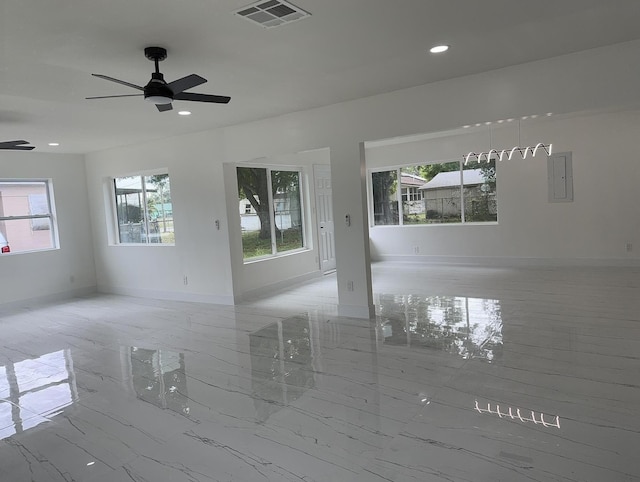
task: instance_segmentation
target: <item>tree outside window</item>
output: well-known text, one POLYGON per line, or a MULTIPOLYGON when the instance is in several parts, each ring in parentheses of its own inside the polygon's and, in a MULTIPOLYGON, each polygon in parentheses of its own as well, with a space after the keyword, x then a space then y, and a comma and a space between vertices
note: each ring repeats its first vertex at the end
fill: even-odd
POLYGON ((372 179, 373 202, 374 216, 374 225, 391 225, 398 224, 399 219, 397 194, 398 188, 397 181, 398 177, 396 169, 388 171, 372 172, 372 179))
POLYGON ((300 186, 301 177, 299 171, 249 167, 237 167, 237 173, 239 202, 242 209, 240 210, 244 260, 272 255, 303 248, 305 244, 304 239, 303 221, 300 186), (248 204, 252 209, 247 209, 248 204))

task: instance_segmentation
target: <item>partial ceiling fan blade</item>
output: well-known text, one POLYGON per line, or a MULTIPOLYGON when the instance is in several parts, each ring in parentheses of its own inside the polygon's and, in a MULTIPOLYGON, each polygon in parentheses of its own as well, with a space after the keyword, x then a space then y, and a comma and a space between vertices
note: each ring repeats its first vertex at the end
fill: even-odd
POLYGON ((16 146, 14 147, 0 147, 0 150, 20 150, 29 151, 35 149, 35 146, 16 146))
POLYGON ((92 75, 99 78, 127 86, 131 87, 138 90, 143 91, 144 89, 143 87, 124 81, 115 78, 100 74, 90 74, 92 75))
POLYGON ((162 112, 172 110, 172 104, 170 103, 166 104, 156 104, 158 111, 162 112))
POLYGON ((174 81, 167 84, 174 94, 175 95, 180 93, 186 90, 197 86, 207 82, 207 80, 200 76, 196 74, 192 74, 179 79, 174 81))
POLYGON ((5 150, 33 150, 36 146, 26 146, 23 144, 29 144, 29 142, 24 140, 18 140, 14 141, 10 141, 0 142, 0 149, 5 150))
POLYGON ((230 102, 231 98, 227 96, 212 95, 208 94, 190 93, 184 93, 184 92, 174 96, 174 100, 196 101, 198 102, 221 103, 225 104, 230 102))
POLYGON ((138 96, 142 96, 145 94, 127 94, 123 95, 116 95, 104 96, 100 96, 86 97, 85 99, 91 100, 92 99, 99 99, 112 98, 127 97, 138 96))

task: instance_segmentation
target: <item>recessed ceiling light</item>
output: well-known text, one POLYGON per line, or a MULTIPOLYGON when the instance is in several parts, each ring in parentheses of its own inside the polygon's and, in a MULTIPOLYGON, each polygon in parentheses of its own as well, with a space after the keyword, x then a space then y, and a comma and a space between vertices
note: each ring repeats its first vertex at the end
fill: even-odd
POLYGON ((449 47, 448 45, 439 45, 431 48, 430 51, 432 53, 441 53, 446 51, 450 48, 449 47))
POLYGON ((466 129, 472 127, 469 125, 465 125, 462 127, 466 129))
POLYGON ((551 116, 554 114, 550 112, 545 115, 547 116, 551 116))
POLYGON ((189 111, 179 111, 178 114, 182 116, 186 116, 191 115, 191 112, 189 111))
POLYGON ((47 144, 50 146, 55 147, 60 145, 59 143, 55 142, 51 142, 47 144))

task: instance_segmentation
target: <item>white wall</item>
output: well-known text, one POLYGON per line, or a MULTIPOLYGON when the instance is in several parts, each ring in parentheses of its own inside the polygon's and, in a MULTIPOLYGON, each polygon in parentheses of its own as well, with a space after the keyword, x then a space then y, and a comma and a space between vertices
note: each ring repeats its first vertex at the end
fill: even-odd
POLYGON ((367 152, 368 167, 373 168, 406 163, 459 159, 469 151, 488 151, 490 139, 494 148, 507 148, 517 145, 534 145, 539 142, 552 143, 555 152, 572 151, 573 160, 574 202, 548 203, 547 159, 544 152, 525 160, 516 156, 510 161, 505 160, 497 164, 498 222, 481 225, 380 226, 371 228, 371 240, 376 258, 487 263, 499 262, 566 263, 626 265, 639 261, 638 251, 627 252, 626 243, 640 246, 640 224, 636 199, 640 173, 635 144, 640 128, 640 111, 626 111, 576 116, 552 116, 517 122, 459 130, 426 140, 369 148, 367 152), (419 255, 413 253, 417 246, 419 255))
POLYGON ((229 163, 225 165, 225 186, 227 186, 227 197, 231 260, 233 267, 234 294, 237 299, 314 277, 320 276, 317 231, 315 221, 315 195, 313 179, 313 164, 329 164, 329 149, 317 149, 308 151, 250 160, 243 163, 229 163), (306 234, 307 251, 287 254, 273 258, 244 263, 243 259, 240 220, 237 209, 237 187, 236 168, 239 164, 245 164, 258 167, 262 165, 271 167, 282 166, 301 167, 303 172, 303 200, 304 216, 308 220, 306 234))
MULTIPOLYGON (((640 42, 636 41, 450 80, 190 136, 182 136, 156 143, 112 150, 88 155, 88 180, 94 229, 99 287, 121 287, 124 291, 153 294, 201 295, 208 299, 229 298, 234 290, 230 272, 239 273, 238 261, 230 256, 224 193, 225 189, 236 189, 222 174, 222 164, 328 147, 331 153, 335 219, 351 214, 351 226, 336 222, 337 273, 340 305, 369 313, 371 306, 367 212, 364 191, 365 171, 359 146, 361 142, 419 133, 449 130, 468 124, 549 112, 564 114, 578 111, 640 106, 640 42), (170 168, 177 223, 175 248, 142 249, 106 245, 105 217, 99 193, 105 176, 165 166, 170 168), (201 219, 221 218, 224 229, 217 233, 212 226, 201 219), (189 272, 189 287, 182 286, 182 271, 189 272), (354 291, 346 292, 347 280, 354 282, 354 291)), ((465 237, 477 239, 477 253, 491 257, 497 242, 504 248, 500 255, 519 256, 615 257, 621 240, 633 235, 631 228, 612 223, 611 218, 578 221, 574 214, 579 208, 582 219, 594 203, 581 204, 585 191, 594 186, 594 177, 584 177, 583 162, 594 166, 597 146, 579 147, 584 138, 579 123, 558 140, 557 148, 574 151, 576 203, 561 206, 544 204, 546 189, 544 182, 542 192, 528 182, 528 175, 540 177, 543 173, 533 165, 525 166, 527 176, 520 176, 516 164, 502 168, 503 183, 497 188, 507 201, 521 195, 520 205, 539 207, 532 215, 537 229, 553 230, 552 222, 568 222, 576 231, 569 239, 572 248, 563 248, 567 240, 552 236, 544 241, 521 235, 500 242, 501 228, 516 216, 509 214, 510 204, 500 206, 500 229, 481 226, 465 231, 465 237), (596 236, 599 240, 585 244, 586 236, 596 236), (614 235, 610 244, 611 228, 624 231, 614 235)), ((455 243, 449 253, 465 254, 466 244, 461 237, 443 234, 436 244, 455 243)), ((627 172, 636 172, 632 159, 625 159, 627 172)), ((585 124, 592 132, 604 124, 585 124)), ((237 202, 233 202, 233 213, 237 217, 237 202)), ((276 266, 266 270, 277 272, 276 266)))
POLYGON ((233 303, 233 295, 222 165, 224 158, 222 136, 220 132, 208 132, 155 141, 151 143, 88 154, 87 159, 87 178, 92 216, 98 287, 99 291, 147 297, 188 300, 229 304, 233 303), (107 226, 111 214, 105 210, 105 188, 109 178, 166 167, 169 171, 174 218, 175 245, 126 246, 109 243, 107 226), (216 229, 215 220, 220 220, 220 230, 216 229), (188 284, 183 284, 186 275, 188 284))
POLYGON ((95 291, 96 284, 85 173, 84 156, 72 155, 46 154, 35 152, 20 152, 0 151, 0 178, 24 179, 29 178, 52 179, 56 209, 60 244, 60 249, 39 252, 6 254, 0 256, 0 304, 16 302, 29 299, 57 299, 95 291))

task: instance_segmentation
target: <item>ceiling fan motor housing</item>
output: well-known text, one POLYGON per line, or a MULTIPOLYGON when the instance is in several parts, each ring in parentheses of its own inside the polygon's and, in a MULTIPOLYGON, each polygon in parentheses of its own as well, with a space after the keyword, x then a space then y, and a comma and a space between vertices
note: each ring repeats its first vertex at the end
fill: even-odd
POLYGON ((168 104, 172 102, 173 98, 173 92, 167 85, 162 75, 164 74, 157 72, 152 73, 152 78, 144 88, 144 99, 155 104, 168 104))

